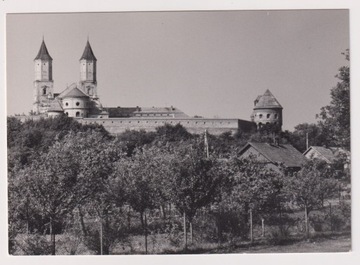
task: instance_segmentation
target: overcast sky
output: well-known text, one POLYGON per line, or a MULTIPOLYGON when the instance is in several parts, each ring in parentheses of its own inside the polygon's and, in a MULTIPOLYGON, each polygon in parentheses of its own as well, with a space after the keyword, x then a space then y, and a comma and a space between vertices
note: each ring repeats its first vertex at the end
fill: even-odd
POLYGON ((335 76, 339 67, 347 63, 342 54, 349 46, 349 18, 347 10, 303 10, 297 11, 150 12, 116 13, 27 14, 8 14, 6 20, 8 114, 27 113, 32 109, 34 70, 34 59, 40 47, 43 35, 53 63, 54 92, 60 92, 72 83, 79 81, 79 63, 88 35, 95 55, 98 59, 97 66, 98 93, 103 106, 144 106, 175 106, 191 116, 198 115, 210 118, 214 117, 250 119, 254 99, 269 88, 283 107, 284 124, 283 128, 292 130, 299 123, 315 121, 315 116, 330 100, 329 90, 338 82, 335 76))

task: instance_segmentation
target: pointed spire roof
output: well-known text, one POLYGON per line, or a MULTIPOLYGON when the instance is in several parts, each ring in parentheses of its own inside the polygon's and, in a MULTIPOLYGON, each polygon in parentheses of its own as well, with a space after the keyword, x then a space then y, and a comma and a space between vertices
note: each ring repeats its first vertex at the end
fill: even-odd
POLYGON ((265 93, 261 96, 258 96, 255 102, 255 106, 254 109, 272 108, 277 109, 281 108, 282 110, 282 106, 280 104, 270 91, 270 90, 267 89, 265 93))
POLYGON ((92 50, 91 46, 89 42, 89 40, 87 40, 86 46, 82 56, 80 59, 80 60, 84 60, 82 59, 88 60, 97 61, 97 60, 92 50))
POLYGON ((53 60, 49 53, 45 44, 44 40, 43 38, 42 43, 40 49, 37 55, 34 60, 39 60, 37 59, 44 60, 53 60))

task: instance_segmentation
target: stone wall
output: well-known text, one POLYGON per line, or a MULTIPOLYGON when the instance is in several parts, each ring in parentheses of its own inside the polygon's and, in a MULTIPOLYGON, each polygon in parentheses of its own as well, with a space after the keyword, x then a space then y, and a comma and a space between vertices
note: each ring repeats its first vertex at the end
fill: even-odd
MULTIPOLYGON (((202 134, 207 130, 207 132, 214 135, 218 135, 227 132, 235 133, 239 130, 244 132, 248 132, 256 127, 255 123, 249 121, 236 119, 224 119, 190 118, 140 118, 133 117, 129 118, 73 118, 83 124, 101 124, 106 130, 115 135, 125 132, 127 130, 136 130, 155 131, 157 127, 167 124, 173 125, 180 124, 187 129, 189 133, 202 134)), ((38 120, 42 118, 40 115, 31 116, 27 115, 23 115, 19 116, 15 116, 23 122, 30 119, 33 120, 38 120)))
POLYGON ((195 118, 185 119, 187 118, 140 118, 133 117, 129 118, 109 118, 105 119, 97 118, 92 118, 76 119, 83 124, 90 124, 95 123, 103 125, 105 129, 109 131, 112 134, 119 134, 128 130, 137 130, 154 131, 158 127, 167 124, 173 125, 180 124, 186 128, 189 132, 198 134, 203 133, 206 129, 211 134, 218 135, 225 132, 230 132, 235 133, 239 129, 243 131, 250 131, 254 126, 253 122, 236 119, 217 119, 195 118))

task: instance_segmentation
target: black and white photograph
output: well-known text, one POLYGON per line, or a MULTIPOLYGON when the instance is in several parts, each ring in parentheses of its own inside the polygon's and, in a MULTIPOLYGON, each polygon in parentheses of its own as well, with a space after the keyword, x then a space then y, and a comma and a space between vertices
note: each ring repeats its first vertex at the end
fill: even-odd
POLYGON ((7 256, 116 256, 133 255, 188 256, 226 254, 262 254, 351 253, 353 246, 352 171, 352 124, 350 120, 350 67, 352 56, 349 8, 299 9, 160 10, 128 11, 118 10, 90 12, 10 12, 5 14, 5 19, 6 157, 6 190, 7 256))

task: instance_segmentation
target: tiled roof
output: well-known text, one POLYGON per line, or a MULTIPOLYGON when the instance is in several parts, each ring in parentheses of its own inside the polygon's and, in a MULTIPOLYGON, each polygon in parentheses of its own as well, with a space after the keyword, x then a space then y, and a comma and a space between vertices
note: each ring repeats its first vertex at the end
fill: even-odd
POLYGON ((185 118, 189 116, 185 114, 185 113, 178 109, 174 107, 110 107, 105 109, 109 112, 109 117, 132 117, 140 115, 142 116, 145 115, 148 117, 152 115, 149 114, 157 115, 166 114, 170 115, 169 117, 185 118))
POLYGON ((188 117, 186 114, 177 108, 173 107, 141 107, 135 112, 140 113, 163 113, 174 114, 175 116, 188 117))
POLYGON ((79 89, 77 87, 73 87, 71 90, 61 97, 64 98, 77 98, 86 97, 88 98, 89 96, 87 95, 79 89))
POLYGON ((59 101, 55 99, 56 100, 53 100, 50 104, 49 108, 48 108, 47 112, 63 112, 63 108, 62 108, 60 103, 59 101))
POLYGON ((79 59, 81 60, 86 59, 84 60, 97 61, 96 57, 95 57, 91 47, 89 41, 87 41, 85 49, 81 58, 79 59))
POLYGON ((135 115, 133 114, 136 110, 138 108, 134 107, 109 107, 104 109, 109 113, 109 117, 131 117, 135 115))
POLYGON ((272 163, 277 164, 282 164, 286 167, 300 167, 306 162, 306 158, 296 149, 292 145, 288 144, 272 145, 274 144, 249 142, 240 152, 240 156, 247 150, 252 147, 256 150, 272 163))
POLYGON ((269 90, 265 90, 267 91, 261 96, 258 96, 256 100, 255 101, 255 105, 254 109, 271 108, 282 108, 282 107, 275 97, 273 95, 269 90))
POLYGON ((37 59, 46 60, 53 60, 51 56, 50 56, 46 46, 44 40, 43 40, 39 51, 37 55, 34 60, 39 60, 37 59))

